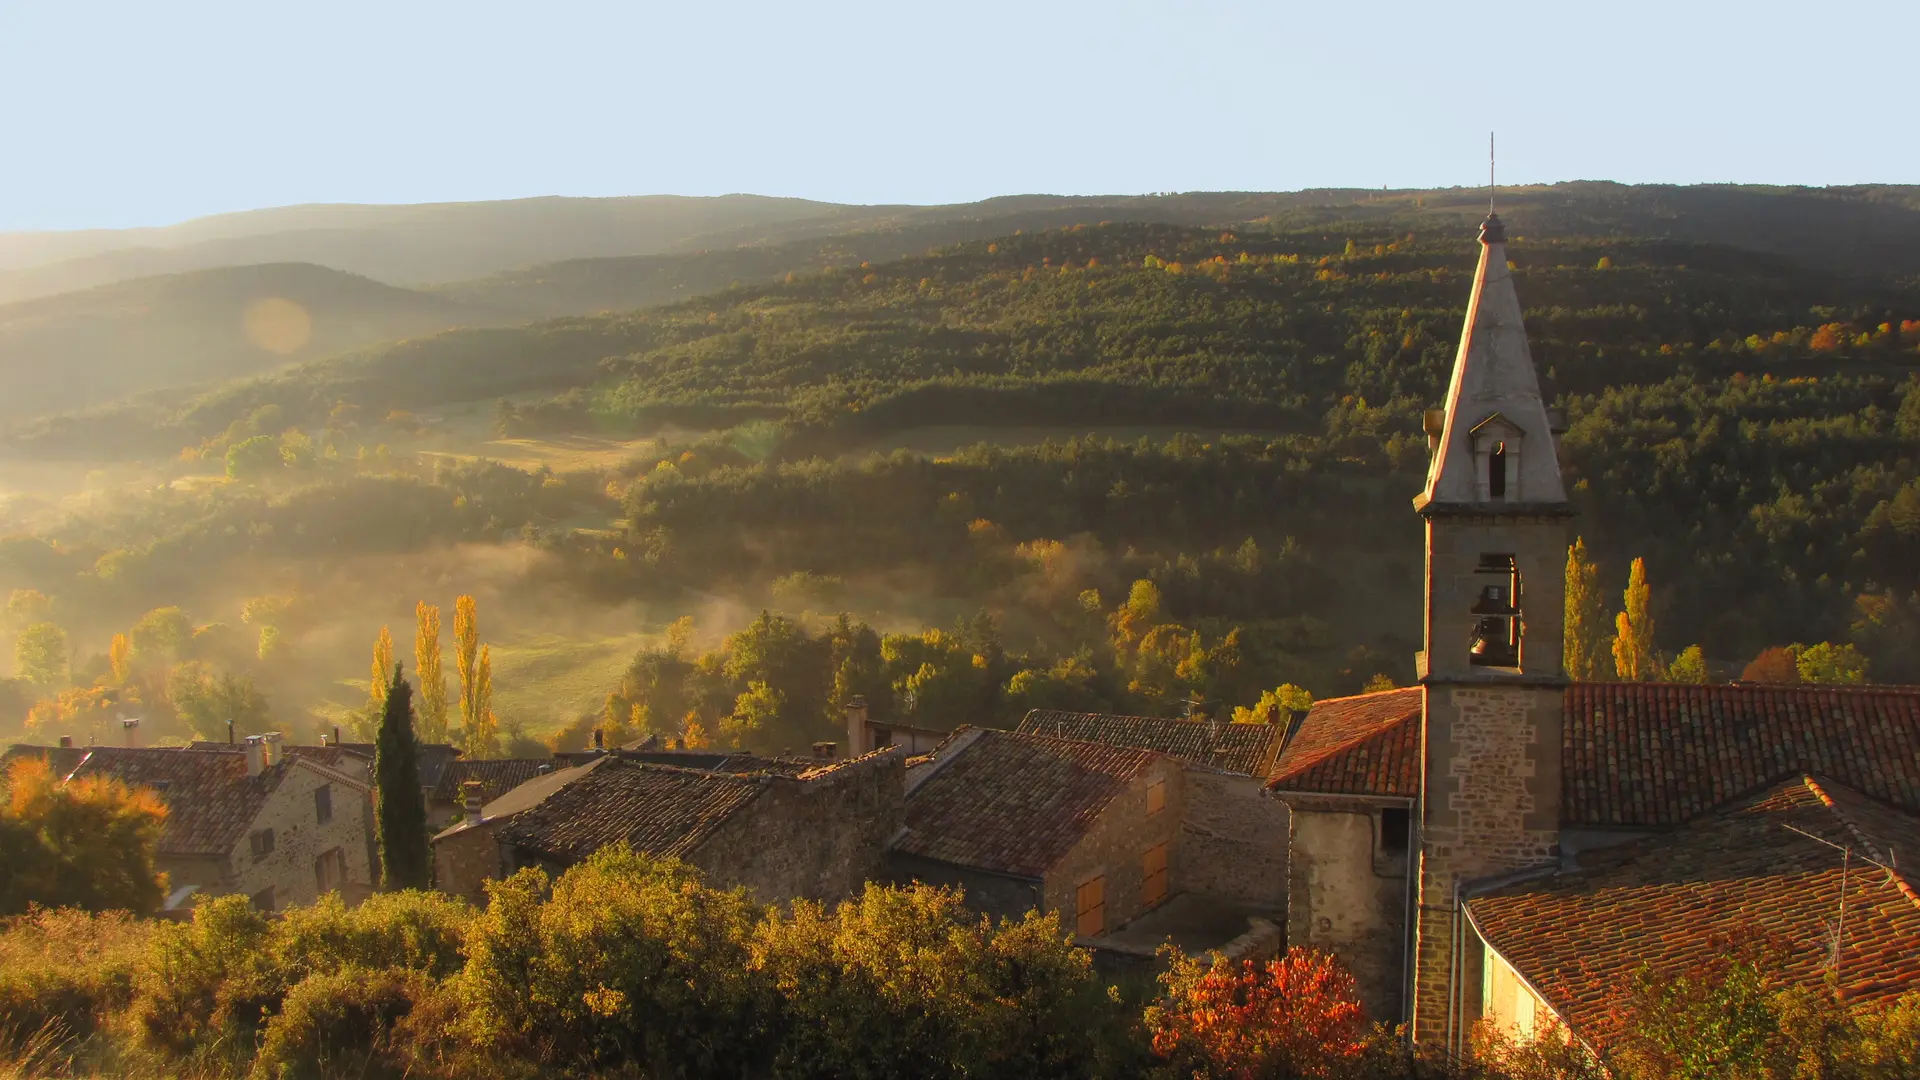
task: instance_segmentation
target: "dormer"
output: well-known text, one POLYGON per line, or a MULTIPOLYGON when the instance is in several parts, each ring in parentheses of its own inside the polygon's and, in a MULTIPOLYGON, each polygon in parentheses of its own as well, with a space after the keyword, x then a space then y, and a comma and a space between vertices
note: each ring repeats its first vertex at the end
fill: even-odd
POLYGON ((1496 411, 1469 430, 1476 478, 1478 502, 1524 502, 1521 478, 1523 431, 1496 411))

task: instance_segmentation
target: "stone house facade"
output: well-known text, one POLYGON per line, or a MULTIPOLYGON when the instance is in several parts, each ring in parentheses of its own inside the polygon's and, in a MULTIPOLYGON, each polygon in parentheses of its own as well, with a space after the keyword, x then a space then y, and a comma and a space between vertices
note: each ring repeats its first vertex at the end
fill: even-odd
POLYGON ((154 791, 170 811, 159 842, 158 863, 168 876, 169 907, 185 908, 201 897, 237 893, 248 895, 264 911, 311 902, 332 891, 354 902, 370 893, 375 873, 370 862, 371 798, 369 786, 354 772, 337 770, 303 754, 282 755, 276 738, 255 736, 244 747, 231 750, 93 747, 72 771, 69 780, 101 775, 154 791))

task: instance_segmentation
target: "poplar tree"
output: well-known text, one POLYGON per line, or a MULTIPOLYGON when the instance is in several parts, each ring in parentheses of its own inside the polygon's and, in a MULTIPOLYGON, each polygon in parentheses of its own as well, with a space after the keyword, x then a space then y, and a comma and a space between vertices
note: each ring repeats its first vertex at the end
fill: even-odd
POLYGON ((470 594, 457 597, 455 618, 456 660, 461 687, 460 713, 462 726, 461 738, 464 752, 470 758, 485 757, 491 752, 494 739, 494 720, 491 709, 490 653, 479 645, 475 599, 470 594))
POLYGON ((448 717, 447 687, 442 666, 441 643, 441 614, 438 606, 421 601, 416 606, 416 638, 415 647, 416 673, 420 688, 420 707, 417 714, 418 734, 422 743, 443 743, 447 741, 448 717))
POLYGON ((1583 538, 1576 538, 1568 553, 1565 575, 1565 603, 1563 649, 1563 662, 1567 676, 1573 680, 1589 681, 1598 677, 1598 660, 1602 647, 1604 609, 1597 585, 1597 565, 1589 561, 1583 538))
POLYGON ((379 852, 382 887, 388 891, 431 887, 431 860, 424 799, 419 776, 410 686, 401 676, 400 666, 394 665, 375 746, 375 823, 379 852))
POLYGON ((1612 648, 1616 675, 1624 681, 1648 681, 1657 677, 1658 666, 1654 654, 1654 628, 1650 608, 1650 590, 1646 582, 1644 560, 1636 557, 1631 564, 1628 584, 1623 597, 1624 608, 1615 618, 1616 633, 1612 648))
POLYGON ((378 719, 386 707, 390 686, 388 673, 395 665, 393 654, 393 642, 389 627, 383 625, 374 647, 371 668, 368 711, 370 721, 378 719))

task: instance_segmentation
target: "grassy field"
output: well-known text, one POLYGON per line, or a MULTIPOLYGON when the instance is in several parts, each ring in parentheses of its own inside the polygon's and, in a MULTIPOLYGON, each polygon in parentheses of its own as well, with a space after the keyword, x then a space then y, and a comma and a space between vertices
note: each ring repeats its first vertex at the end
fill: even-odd
POLYGON ((590 637, 550 633, 492 646, 495 710, 503 725, 519 722, 530 735, 542 737, 572 721, 579 713, 599 710, 607 694, 616 688, 632 656, 652 635, 637 632, 618 636, 590 637))

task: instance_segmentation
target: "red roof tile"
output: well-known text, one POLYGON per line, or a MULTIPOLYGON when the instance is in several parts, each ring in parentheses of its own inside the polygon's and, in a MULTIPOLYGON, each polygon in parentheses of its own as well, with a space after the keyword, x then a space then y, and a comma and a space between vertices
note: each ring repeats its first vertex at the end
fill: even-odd
POLYGON ((1266 724, 1239 724, 1211 721, 1033 709, 1021 722, 1018 731, 1168 754, 1189 763, 1228 772, 1265 776, 1271 765, 1285 727, 1266 724))
POLYGON ((1422 691, 1419 686, 1316 702, 1277 756, 1269 786, 1280 791, 1417 798, 1420 788, 1422 691))
POLYGON ((580 774, 537 803, 511 817, 501 829, 500 840, 562 864, 580 861, 600 848, 623 840, 638 852, 658 856, 684 857, 730 816, 758 796, 768 781, 764 779, 635 763, 609 757, 581 768, 580 774))
POLYGON ((1569 687, 1565 697, 1563 822, 1572 825, 1643 827, 1674 825, 1788 774, 1806 772, 1827 776, 1873 797, 1920 812, 1920 691, 1910 688, 1737 685, 1710 686, 1588 682, 1569 687))
POLYGON ((285 759, 249 778, 245 752, 236 750, 95 747, 71 774, 73 779, 107 775, 130 785, 152 788, 168 806, 168 815, 158 847, 162 854, 226 857, 233 849, 292 766, 285 759))
POLYGON ((1724 954, 1729 942, 1775 942, 1784 947, 1786 976, 1809 982, 1823 977, 1844 872, 1848 904, 1841 976, 1844 991, 1858 1001, 1886 1000, 1920 984, 1920 899, 1911 870, 1891 874, 1857 859, 1843 872, 1843 853, 1791 830, 1796 829, 1887 864, 1889 850, 1920 852, 1920 818, 1885 805, 1840 784, 1803 775, 1782 781, 1669 833, 1581 853, 1582 869, 1493 889, 1468 901, 1468 909, 1480 933, 1581 1035, 1604 1044, 1615 1032, 1611 1008, 1642 963, 1660 976, 1724 954))
POLYGON ((1025 733, 963 728, 933 753, 934 760, 913 769, 917 783, 907 792, 904 831, 893 847, 898 852, 953 864, 1038 879, 1078 842, 1113 800, 1163 756, 1151 752, 1025 733))

